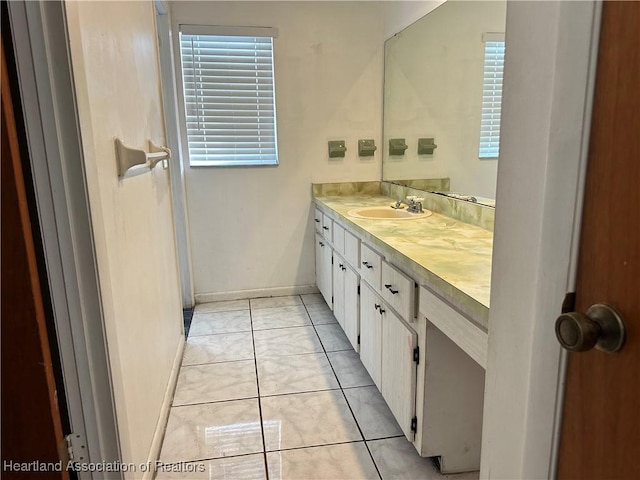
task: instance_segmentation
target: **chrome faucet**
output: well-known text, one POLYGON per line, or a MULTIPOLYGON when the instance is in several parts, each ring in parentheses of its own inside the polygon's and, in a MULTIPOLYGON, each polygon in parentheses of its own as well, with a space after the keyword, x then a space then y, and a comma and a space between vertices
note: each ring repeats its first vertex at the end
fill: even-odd
POLYGON ((423 209, 422 202, 425 198, 414 196, 407 196, 407 200, 409 201, 407 210, 412 213, 423 213, 423 209))
POLYGON ((423 209, 422 202, 425 199, 420 197, 414 196, 407 196, 406 199, 407 201, 402 200, 398 200, 393 208, 397 209, 401 208, 402 203, 403 204, 407 205, 407 211, 413 213, 423 213, 423 209))

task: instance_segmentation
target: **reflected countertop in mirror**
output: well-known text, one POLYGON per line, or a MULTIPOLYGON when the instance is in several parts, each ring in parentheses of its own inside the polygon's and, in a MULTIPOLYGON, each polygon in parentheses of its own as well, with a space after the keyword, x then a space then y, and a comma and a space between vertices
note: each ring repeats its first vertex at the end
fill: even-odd
POLYGON ((482 131, 485 139, 486 125, 493 122, 494 136, 499 134, 499 104, 488 105, 488 91, 501 96, 502 66, 491 66, 491 53, 487 42, 502 39, 503 53, 506 6, 505 1, 465 1, 449 0, 387 41, 385 45, 385 58, 383 176, 384 180, 433 192, 452 193, 490 205, 494 204, 497 169, 497 158, 480 152, 481 125, 485 119, 482 131), (389 139, 405 139, 407 148, 402 155, 390 155, 389 139), (432 139, 436 147, 431 154, 418 153, 418 142, 420 138, 432 139), (498 87, 489 87, 491 71, 499 81, 498 87))

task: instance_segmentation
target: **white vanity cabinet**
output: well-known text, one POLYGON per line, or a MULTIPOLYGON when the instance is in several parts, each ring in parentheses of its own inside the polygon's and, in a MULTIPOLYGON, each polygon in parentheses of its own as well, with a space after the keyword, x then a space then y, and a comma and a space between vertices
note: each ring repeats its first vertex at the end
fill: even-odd
POLYGON ((360 331, 360 357, 363 364, 379 389, 405 435, 409 440, 413 441, 416 424, 414 419, 415 411, 416 386, 417 334, 389 308, 388 304, 364 281, 361 286, 360 331))
POLYGON ((332 263, 332 250, 327 240, 320 234, 316 232, 315 239, 316 280, 317 285, 327 304, 330 308, 333 308, 333 303, 332 298, 333 294, 332 263))
POLYGON ((345 293, 344 289, 345 281, 345 277, 344 273, 346 269, 344 259, 334 249, 333 256, 332 274, 333 284, 333 313, 336 319, 344 331, 345 327, 344 322, 345 314, 345 293))
POLYGON ((360 312, 360 359, 377 387, 381 390, 382 366, 382 354, 381 350, 382 342, 382 316, 379 311, 383 303, 381 299, 367 283, 361 282, 360 312))
POLYGON ((414 432, 417 427, 415 417, 416 373, 419 350, 417 348, 417 333, 389 309, 382 313, 382 359, 381 392, 387 404, 393 413, 405 435, 410 440, 414 440, 414 432))
POLYGON ((484 371, 487 355, 487 331, 464 315, 454 306, 443 299, 420 274, 409 275, 397 266, 395 252, 383 243, 372 240, 356 228, 346 227, 339 214, 330 216, 319 210, 315 210, 317 283, 321 292, 379 390, 405 435, 422 457, 440 457, 440 469, 444 474, 479 470, 484 387, 484 371), (419 287, 416 279, 425 283, 419 287))
POLYGON ((334 315, 355 350, 359 352, 358 336, 359 338, 359 321, 360 317, 359 306, 359 275, 349 265, 343 257, 338 254, 337 250, 334 250, 333 267, 333 293, 334 303, 333 307, 334 315))
POLYGON ((470 320, 465 318, 447 303, 422 285, 419 291, 419 311, 416 322, 419 335, 419 350, 423 357, 418 364, 416 406, 418 420, 415 447, 422 456, 429 457, 439 456, 442 473, 453 473, 479 470, 482 427, 485 371, 480 362, 486 361, 486 340, 484 350, 474 339, 482 334, 476 333, 468 337, 473 345, 457 342, 465 336, 461 333, 470 329, 481 331, 470 320), (450 330, 457 333, 451 336, 450 330))

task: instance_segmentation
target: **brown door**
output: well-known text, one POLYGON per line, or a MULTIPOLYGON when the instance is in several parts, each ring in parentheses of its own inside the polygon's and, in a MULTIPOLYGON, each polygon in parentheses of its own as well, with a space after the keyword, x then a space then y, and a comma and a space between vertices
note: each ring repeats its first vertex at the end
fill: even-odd
POLYGON ((1 199, 1 224, 2 236, 1 247, 2 281, 1 298, 1 331, 2 449, 2 478, 36 478, 69 479, 64 464, 60 464, 62 471, 48 471, 44 473, 21 473, 22 468, 39 469, 33 462, 58 470, 57 464, 62 461, 63 435, 54 378, 32 233, 13 110, 3 40, 1 49, 2 65, 1 101, 2 113, 1 199), (23 467, 24 462, 32 466, 23 467))
POLYGON ((570 353, 564 409, 558 475, 558 479, 640 479, 640 2, 604 2, 595 92, 579 259, 575 310, 583 313, 594 303, 607 303, 616 308, 626 321, 627 337, 625 346, 617 353, 609 354, 594 350, 582 353, 570 353))

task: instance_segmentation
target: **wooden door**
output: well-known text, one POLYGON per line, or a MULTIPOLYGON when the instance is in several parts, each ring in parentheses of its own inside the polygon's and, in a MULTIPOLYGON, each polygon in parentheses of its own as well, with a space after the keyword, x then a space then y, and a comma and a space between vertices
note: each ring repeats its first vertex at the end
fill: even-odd
POLYGON ((607 303, 618 309, 626 321, 627 333, 626 344, 619 353, 607 354, 596 350, 569 354, 569 359, 559 459, 558 479, 640 479, 640 2, 604 2, 594 102, 579 259, 575 310, 584 313, 593 303, 607 303))
POLYGON ((54 479, 69 479, 69 474, 64 469, 41 474, 20 472, 11 466, 15 463, 29 462, 52 463, 62 462, 65 446, 48 337, 35 249, 20 155, 3 40, 1 49, 2 65, 2 154, 1 158, 2 280, 1 344, 2 358, 2 479, 43 477, 54 479))

